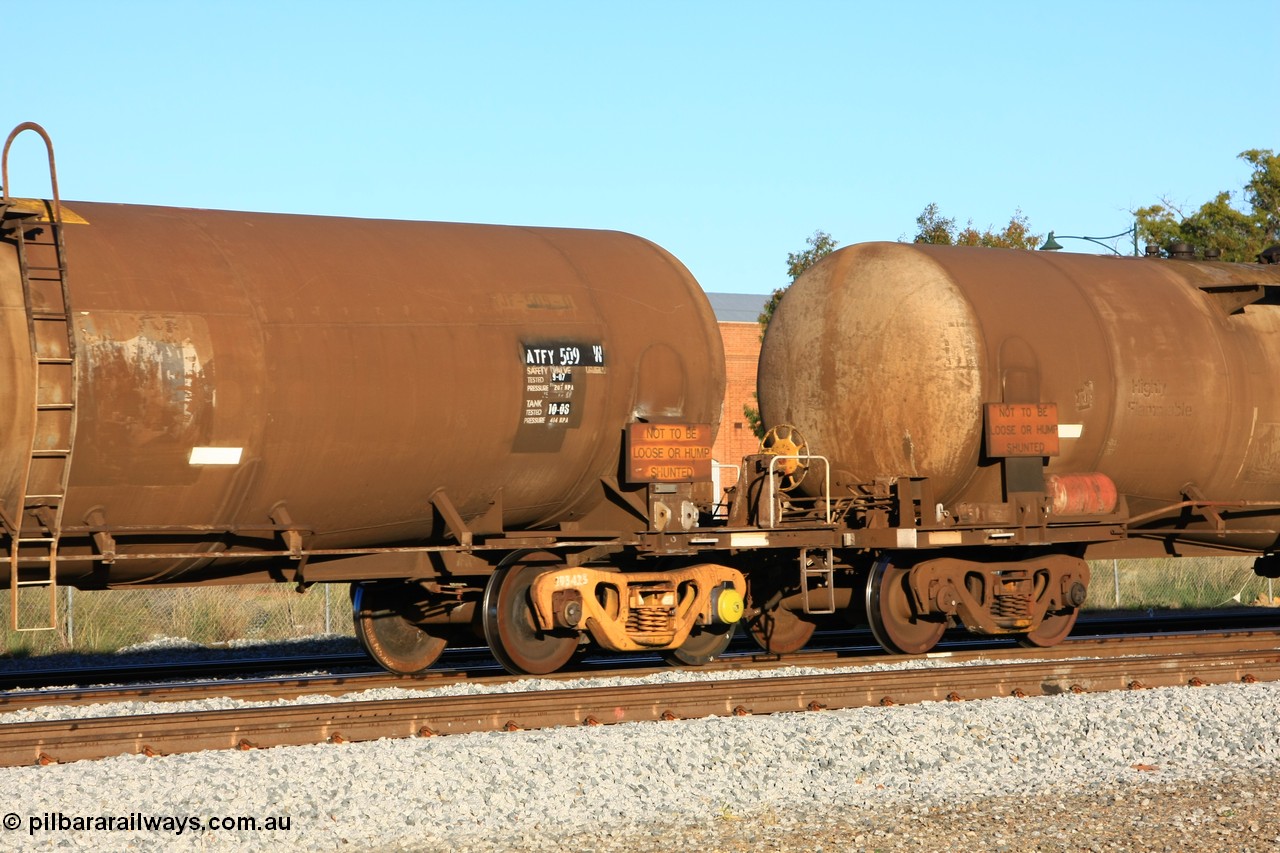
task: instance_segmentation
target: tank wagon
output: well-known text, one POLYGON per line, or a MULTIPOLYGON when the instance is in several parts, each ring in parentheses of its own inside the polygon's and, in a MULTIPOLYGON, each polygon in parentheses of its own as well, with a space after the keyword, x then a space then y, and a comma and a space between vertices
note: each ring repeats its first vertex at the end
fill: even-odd
POLYGON ((1030 644, 1051 645, 1066 636, 1087 593, 1089 558, 1210 554, 1265 555, 1258 568, 1271 572, 1280 526, 1280 398, 1270 377, 1280 360, 1280 266, 875 243, 838 250, 805 274, 786 294, 766 335, 760 361, 759 399, 765 421, 792 423, 825 458, 825 494, 811 475, 800 486, 813 502, 834 501, 842 525, 839 563, 869 559, 864 600, 871 625, 884 646, 910 653, 929 650, 952 620, 981 633, 1020 633, 1030 644))
POLYGON ((9 553, 0 570, 16 605, 19 588, 49 591, 51 625, 55 589, 274 582, 350 584, 357 636, 380 665, 401 673, 426 669, 458 635, 478 634, 512 672, 551 673, 590 643, 615 651, 657 650, 675 662, 698 665, 721 653, 740 624, 773 654, 801 649, 821 620, 867 621, 886 649, 927 652, 951 624, 1049 646, 1067 636, 1088 593, 1088 558, 1200 553, 1257 555, 1259 571, 1272 572, 1280 527, 1280 403, 1267 378, 1280 359, 1280 267, 886 244, 857 245, 834 253, 795 282, 776 312, 761 351, 759 401, 770 432, 726 495, 713 493, 711 448, 724 400, 724 354, 710 306, 688 270, 660 247, 632 235, 597 231, 279 215, 72 202, 34 200, 9 195, 8 146, 27 124, 11 133, 0 162, 0 520, 9 553))
MULTIPOLYGON (((689 529, 696 516, 692 467, 663 464, 653 476, 631 477, 620 456, 627 427, 684 423, 679 440, 693 453, 709 446, 720 415, 724 383, 723 351, 710 305, 690 273, 664 249, 632 235, 599 231, 327 218, 20 199, 8 194, 7 143, 0 234, 0 419, 0 514, 9 541, 6 584, 49 589, 60 583, 86 588, 283 581, 352 583, 358 634, 382 665, 415 671, 435 660, 453 626, 481 622, 495 651, 512 669, 537 670, 560 665, 578 645, 578 630, 534 632, 525 609, 534 567, 577 565, 619 549, 631 530, 689 529)), ((740 605, 746 590, 740 571, 685 561, 607 585, 612 604, 585 613, 600 641, 624 648, 673 647, 740 605)))

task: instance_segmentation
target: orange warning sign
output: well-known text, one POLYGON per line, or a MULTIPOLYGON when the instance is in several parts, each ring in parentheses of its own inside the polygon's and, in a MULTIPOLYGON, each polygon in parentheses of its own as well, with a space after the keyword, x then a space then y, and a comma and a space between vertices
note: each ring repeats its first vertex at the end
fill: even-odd
POLYGON ((996 403, 985 405, 986 454, 991 457, 1027 457, 1059 455, 1058 417, 1056 403, 996 403))
POLYGON ((632 483, 657 482, 686 482, 711 480, 712 474, 712 454, 713 434, 710 424, 635 424, 628 425, 626 453, 627 480, 632 483))

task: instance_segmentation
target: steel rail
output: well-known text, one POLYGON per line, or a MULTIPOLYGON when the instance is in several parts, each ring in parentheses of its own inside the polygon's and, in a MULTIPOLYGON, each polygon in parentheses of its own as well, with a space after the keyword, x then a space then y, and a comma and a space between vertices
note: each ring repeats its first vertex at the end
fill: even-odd
MULTIPOLYGON (((488 674, 491 670, 462 666, 432 670, 418 675, 401 675, 380 671, 263 677, 228 680, 186 680, 169 683, 98 686, 0 692, 0 714, 38 707, 83 705, 141 701, 161 703, 207 699, 214 696, 248 702, 296 699, 308 695, 340 696, 367 690, 396 687, 411 690, 426 690, 462 683, 493 685, 522 680, 523 676, 488 674)), ((1008 646, 995 649, 933 652, 925 656, 851 653, 837 650, 808 650, 779 657, 763 654, 727 656, 692 671, 754 671, 788 667, 828 668, 893 664, 916 660, 942 660, 959 665, 976 662, 1017 661, 1021 659, 1056 660, 1087 656, 1174 654, 1185 651, 1232 650, 1263 650, 1280 647, 1280 629, 1242 632, 1203 632, 1069 640, 1054 648, 1034 649, 1008 646)), ((569 681, 593 678, 637 678, 672 670, 672 666, 625 665, 606 668, 563 671, 538 677, 545 680, 569 681)))
MULTIPOLYGON (((426 690, 462 683, 493 685, 523 680, 524 676, 486 674, 491 670, 462 667, 436 669, 417 675, 401 675, 380 671, 264 677, 229 680, 185 680, 181 682, 26 690, 0 692, 0 714, 31 708, 143 701, 158 703, 201 700, 214 696, 248 702, 296 699, 305 696, 340 696, 372 689, 395 688, 426 690)), ((1053 648, 1037 649, 1004 646, 997 649, 934 652, 924 656, 875 653, 864 654, 815 649, 779 657, 763 654, 728 656, 692 671, 753 671, 789 667, 828 668, 893 664, 917 660, 941 660, 959 665, 977 662, 1018 661, 1022 659, 1057 660, 1090 656, 1175 654, 1188 651, 1241 651, 1280 648, 1280 629, 1239 632, 1203 632, 1069 640, 1053 648)), ((538 677, 545 680, 569 681, 593 678, 637 678, 672 670, 672 666, 630 666, 563 671, 538 677)))
POLYGON ((629 722, 669 721, 710 716, 739 716, 1014 696, 1025 697, 1162 687, 1280 680, 1280 650, 1273 641, 1268 648, 1187 652, 1173 655, 1127 656, 1098 659, 1042 660, 993 666, 950 666, 934 668, 667 684, 390 700, 329 703, 0 725, 0 767, 58 763, 131 754, 154 756, 214 749, 246 749, 311 744, 629 722))
MULTIPOLYGON (((333 672, 338 669, 372 671, 377 667, 363 651, 304 655, 280 655, 187 661, 136 661, 126 664, 87 666, 58 666, 55 662, 47 668, 9 670, 0 664, 0 691, 16 691, 20 689, 69 688, 86 689, 94 685, 142 685, 147 682, 158 684, 162 682, 214 682, 220 678, 248 677, 256 673, 271 673, 281 678, 290 673, 319 672, 333 672)), ((10 693, 0 692, 0 707, 10 693)))
MULTIPOLYGON (((0 713, 8 696, 30 696, 29 688, 52 694, 51 688, 65 688, 64 696, 70 697, 82 690, 161 686, 166 684, 206 685, 266 672, 276 679, 303 678, 303 673, 329 673, 334 676, 374 675, 382 672, 364 652, 334 652, 329 654, 279 655, 268 657, 235 657, 181 662, 148 660, 127 663, 69 666, 58 663, 60 654, 50 656, 46 668, 9 668, 0 660, 0 713)), ((1158 614, 1091 612, 1082 615, 1069 642, 1074 643, 1092 638, 1125 636, 1134 642, 1148 636, 1195 632, 1199 636, 1227 635, 1240 637, 1247 631, 1279 630, 1277 610, 1257 607, 1230 611, 1171 611, 1158 614)), ((844 656, 882 653, 866 628, 822 630, 803 651, 786 654, 783 663, 800 664, 820 660, 821 653, 837 653, 844 656)), ((501 668, 495 661, 491 666, 461 663, 472 658, 489 659, 484 647, 459 645, 447 648, 440 663, 423 676, 431 678, 465 669, 474 675, 501 668)), ((955 628, 932 654, 1004 648, 1012 650, 1011 638, 970 635, 955 628)), ((603 658, 586 657, 569 677, 607 668, 633 670, 654 665, 654 656, 612 655, 602 651, 603 658)), ((762 651, 749 639, 741 635, 713 666, 731 666, 746 659, 773 661, 780 658, 762 651)))

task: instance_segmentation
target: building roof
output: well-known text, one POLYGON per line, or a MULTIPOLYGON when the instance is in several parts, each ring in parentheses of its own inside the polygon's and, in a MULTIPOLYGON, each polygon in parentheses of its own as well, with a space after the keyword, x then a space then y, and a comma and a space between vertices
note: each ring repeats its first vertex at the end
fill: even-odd
POLYGON ((759 294, 745 294, 708 292, 706 293, 718 322, 733 322, 756 323, 769 297, 759 294))

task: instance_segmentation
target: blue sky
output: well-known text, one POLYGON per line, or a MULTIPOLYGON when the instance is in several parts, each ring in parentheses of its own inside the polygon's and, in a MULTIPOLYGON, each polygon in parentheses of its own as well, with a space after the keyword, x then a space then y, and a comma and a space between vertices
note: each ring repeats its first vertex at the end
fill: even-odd
MULTIPOLYGON (((1239 190, 1249 170, 1235 155, 1248 148, 1280 148, 1275 32, 1280 31, 1280 0, 1225 3, 1028 3, 478 2, 149 2, 64 0, 9 10, 2 28, 9 69, 32 72, 25 86, 6 85, 0 104, 0 133, 26 119, 44 124, 55 140, 62 196, 71 199, 337 215, 619 229, 651 238, 681 258, 707 290, 764 293, 786 282, 786 257, 820 227, 842 243, 909 238, 925 205, 982 228, 1003 225, 1019 207, 1038 233, 1108 235, 1130 227, 1130 210, 1167 197, 1193 208, 1222 190, 1239 190)), ((10 181, 14 195, 47 195, 41 146, 27 133, 11 153, 10 181)), ((1102 250, 1075 240, 1072 251, 1102 250)))

